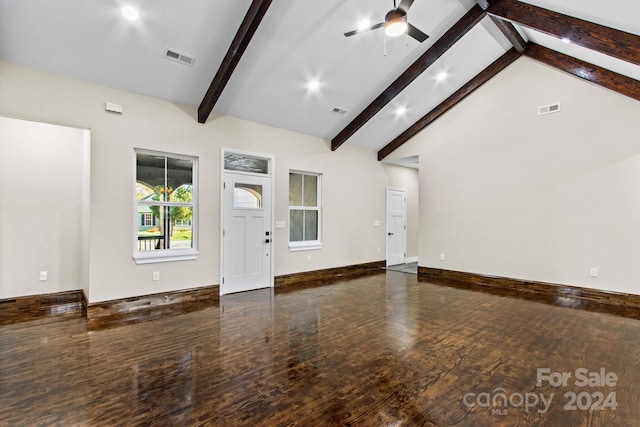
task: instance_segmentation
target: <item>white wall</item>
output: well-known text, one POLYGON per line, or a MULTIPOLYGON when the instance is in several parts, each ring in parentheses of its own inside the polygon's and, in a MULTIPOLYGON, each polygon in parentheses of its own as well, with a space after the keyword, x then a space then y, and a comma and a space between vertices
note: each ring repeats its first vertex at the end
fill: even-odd
POLYGON ((416 169, 390 164, 383 164, 387 177, 389 187, 404 189, 407 191, 407 258, 418 258, 419 226, 419 181, 418 170, 416 169))
POLYGON ((88 182, 89 131, 85 130, 33 122, 4 117, 0 117, 0 298, 50 293, 69 290, 86 289, 87 268, 88 182), (41 281, 39 274, 42 270, 47 272, 47 281, 41 281))
POLYGON ((220 150, 221 146, 276 155, 276 193, 275 220, 287 220, 289 168, 324 173, 324 248, 318 251, 288 252, 286 230, 275 230, 275 275, 384 260, 385 227, 374 227, 373 222, 378 220, 384 225, 386 175, 374 152, 345 146, 332 153, 326 141, 229 117, 214 116, 204 125, 197 123, 195 109, 54 75, 0 61, 0 114, 91 129, 90 277, 89 301, 93 302, 216 284, 219 276, 219 223, 220 150), (199 260, 137 266, 132 259, 133 187, 134 174, 133 165, 134 147, 199 156, 199 215, 199 260), (123 104, 124 114, 120 116, 104 112, 105 101, 123 104), (161 279, 158 283, 151 280, 153 270, 161 270, 161 279))
POLYGON ((640 102, 557 71, 527 58, 521 58, 397 151, 394 156, 420 155, 420 265, 425 266, 640 294, 640 102), (537 106, 561 103, 561 113, 537 116, 537 106), (599 278, 590 277, 590 267, 599 268, 599 278), (438 260, 441 253, 447 254, 445 263, 438 260))

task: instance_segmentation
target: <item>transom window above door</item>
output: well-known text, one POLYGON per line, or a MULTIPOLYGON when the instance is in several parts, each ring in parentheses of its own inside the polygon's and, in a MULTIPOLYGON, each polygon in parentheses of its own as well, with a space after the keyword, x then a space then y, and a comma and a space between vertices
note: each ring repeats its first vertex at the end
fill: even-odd
POLYGON ((270 168, 270 163, 269 159, 236 153, 224 152, 224 170, 230 171, 245 172, 269 175, 270 173, 269 166, 270 168))

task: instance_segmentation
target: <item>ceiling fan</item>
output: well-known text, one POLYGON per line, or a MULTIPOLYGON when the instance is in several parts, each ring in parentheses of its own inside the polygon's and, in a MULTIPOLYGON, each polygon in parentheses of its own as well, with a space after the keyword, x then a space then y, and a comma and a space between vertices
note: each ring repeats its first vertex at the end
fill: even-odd
POLYGON ((411 24, 407 20, 407 12, 415 0, 401 0, 400 4, 396 6, 396 0, 394 0, 394 8, 385 14, 384 22, 379 23, 363 29, 359 29, 343 33, 346 38, 364 32, 384 27, 386 36, 395 37, 403 34, 407 34, 419 42, 426 40, 429 36, 411 24))

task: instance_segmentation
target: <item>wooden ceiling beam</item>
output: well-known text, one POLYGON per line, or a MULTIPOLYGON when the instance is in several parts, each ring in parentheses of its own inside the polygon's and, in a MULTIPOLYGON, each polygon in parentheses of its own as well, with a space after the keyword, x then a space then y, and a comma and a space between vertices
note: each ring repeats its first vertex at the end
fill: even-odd
POLYGON ((207 120, 230 78, 272 2, 272 0, 253 0, 220 66, 198 109, 198 123, 205 123, 207 120))
POLYGON ((525 53, 525 55, 557 69, 568 73, 636 100, 640 101, 640 81, 600 67, 592 64, 561 53, 530 42, 525 53))
POLYGON ((406 70, 355 118, 331 140, 331 146, 332 152, 337 149, 386 105, 429 67, 480 21, 486 15, 480 6, 476 5, 471 9, 406 70))
POLYGON ((515 0, 490 0, 490 5, 486 12, 491 16, 516 23, 559 38, 567 38, 573 43, 640 66, 640 36, 625 32, 542 8, 523 2, 515 0))
POLYGON ((484 84, 521 56, 521 53, 514 48, 512 48, 478 74, 471 80, 424 116, 383 148, 378 153, 378 160, 382 160, 395 150, 417 134, 484 84))
MULTIPOLYGON (((511 43, 512 45, 518 52, 523 53, 526 48, 527 42, 523 38, 517 30, 513 24, 508 21, 491 16, 491 18, 494 23, 511 43)), ((490 5, 488 0, 477 0, 476 2, 482 9, 486 11, 490 5)))
POLYGON ((494 23, 501 31, 509 41, 512 45, 518 52, 522 53, 526 50, 527 43, 520 34, 515 27, 511 22, 507 21, 491 16, 491 18, 494 23))

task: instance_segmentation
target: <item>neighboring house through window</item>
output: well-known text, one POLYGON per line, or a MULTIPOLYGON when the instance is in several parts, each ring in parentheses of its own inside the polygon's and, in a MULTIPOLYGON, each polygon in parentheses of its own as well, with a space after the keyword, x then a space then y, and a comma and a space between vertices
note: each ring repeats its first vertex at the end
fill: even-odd
POLYGON ((301 250, 318 249, 322 247, 322 241, 321 236, 322 226, 321 188, 322 175, 308 172, 291 171, 289 174, 289 246, 290 250, 301 250))
POLYGON ((136 150, 135 183, 135 206, 136 230, 134 236, 134 258, 137 263, 143 263, 194 259, 197 255, 196 212, 197 202, 196 197, 197 157, 142 150, 136 150))

